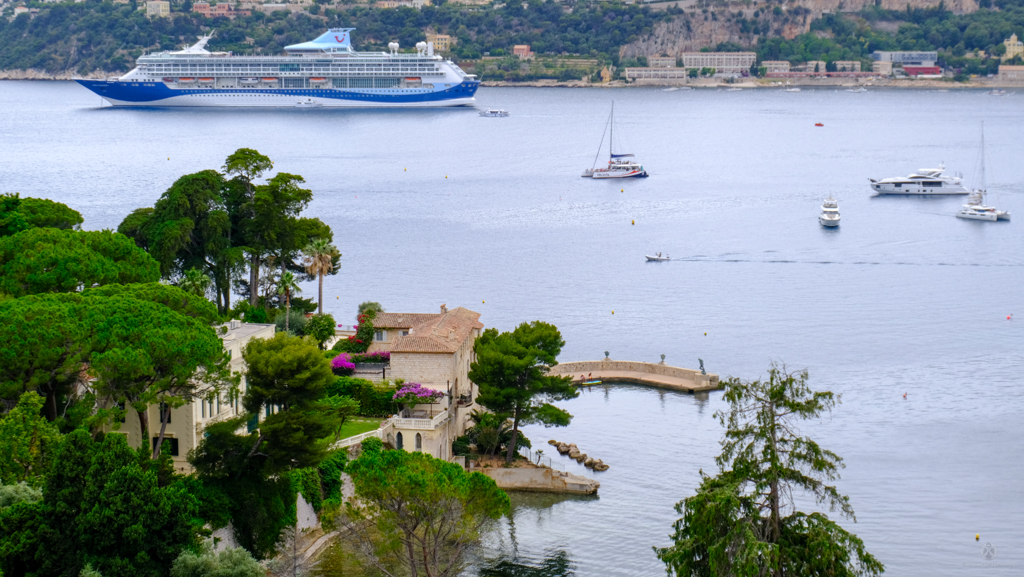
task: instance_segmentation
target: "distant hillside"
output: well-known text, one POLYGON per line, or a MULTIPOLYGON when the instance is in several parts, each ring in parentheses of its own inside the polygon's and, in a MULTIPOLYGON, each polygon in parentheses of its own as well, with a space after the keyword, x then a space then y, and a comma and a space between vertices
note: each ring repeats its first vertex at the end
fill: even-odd
POLYGON ((674 6, 607 3, 570 5, 546 1, 512 2, 499 7, 444 4, 422 8, 379 9, 365 6, 343 6, 336 10, 313 3, 305 13, 256 13, 249 17, 208 19, 196 13, 175 13, 169 18, 149 18, 131 5, 93 0, 76 3, 30 3, 39 13, 9 17, 13 10, 9 5, 0 21, 0 77, 41 77, 102 76, 127 72, 143 52, 176 48, 208 30, 217 29, 210 48, 239 53, 279 54, 286 45, 315 38, 327 27, 354 27, 357 49, 383 49, 389 41, 398 41, 405 49, 424 39, 427 32, 447 33, 457 41, 449 56, 472 63, 509 54, 514 44, 529 44, 541 58, 531 66, 509 59, 480 66, 480 75, 493 80, 565 79, 593 73, 598 67, 638 65, 646 57, 712 48, 722 50, 756 50, 761 60, 868 60, 873 50, 940 50, 941 59, 970 73, 994 72, 998 60, 965 59, 965 54, 979 50, 999 55, 1002 41, 1013 33, 1024 39, 1024 0, 911 0, 909 9, 907 0, 872 0, 798 0, 798 5, 756 4, 682 10, 674 6), (553 57, 578 54, 584 58, 569 62, 553 57))
POLYGON ((882 0, 879 7, 871 0, 800 0, 801 6, 786 11, 779 7, 769 9, 720 9, 688 12, 657 24, 651 34, 623 46, 620 57, 624 62, 657 55, 673 56, 707 47, 728 51, 739 50, 757 51, 760 60, 788 60, 792 62, 850 60, 869 61, 871 52, 878 50, 934 50, 940 52, 940 61, 973 74, 994 73, 999 59, 966 59, 964 55, 981 49, 988 55, 1003 55, 1002 42, 1013 33, 1024 39, 1024 0, 982 0, 982 8, 973 0, 955 0, 948 2, 929 0, 912 0, 909 4, 904 0, 882 0), (831 6, 842 7, 842 12, 823 12, 831 6), (884 5, 894 5, 902 9, 885 9, 884 5), (948 10, 949 5, 964 13, 958 13, 948 10), (859 6, 856 12, 846 11, 859 6))
POLYGON ((171 49, 194 40, 203 30, 218 30, 209 47, 221 51, 280 53, 284 46, 315 38, 327 27, 355 27, 354 41, 358 49, 382 49, 393 39, 409 49, 430 30, 451 35, 457 40, 451 56, 467 59, 510 53, 514 44, 530 44, 537 54, 580 54, 601 60, 616 61, 620 47, 650 33, 659 21, 672 19, 673 15, 644 6, 607 3, 590 6, 580 5, 568 13, 560 3, 535 1, 510 3, 500 8, 445 4, 437 7, 386 9, 358 6, 335 10, 313 4, 309 13, 274 12, 268 15, 258 13, 232 21, 222 17, 212 20, 195 13, 173 13, 171 18, 149 18, 129 5, 89 0, 81 3, 38 4, 38 15, 21 14, 12 20, 0 17, 0 70, 17 71, 35 70, 51 76, 96 74, 125 72, 134 65, 134 59, 147 50, 171 49))

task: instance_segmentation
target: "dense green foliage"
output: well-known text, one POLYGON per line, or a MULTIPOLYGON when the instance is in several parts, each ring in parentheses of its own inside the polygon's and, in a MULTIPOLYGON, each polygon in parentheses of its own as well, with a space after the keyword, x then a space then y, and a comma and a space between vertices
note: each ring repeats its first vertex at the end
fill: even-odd
POLYGON ((792 62, 854 60, 869 64, 872 52, 879 50, 939 51, 940 63, 973 74, 995 73, 1000 62, 998 58, 965 58, 967 52, 984 50, 987 55, 1004 53, 1002 42, 1013 34, 1024 37, 1024 5, 1007 3, 1003 10, 997 11, 983 9, 971 14, 955 15, 942 7, 893 11, 872 7, 855 14, 826 14, 812 23, 810 32, 788 40, 780 36, 761 36, 756 47, 759 60, 788 60, 792 62), (898 25, 896 33, 885 32, 878 26, 882 23, 898 25))
MULTIPOLYGON (((513 425, 511 420, 504 415, 477 410, 469 415, 475 424, 467 430, 465 435, 453 441, 453 453, 458 454, 469 454, 469 445, 476 445, 478 453, 492 456, 508 449, 513 440, 513 425)), ((521 433, 516 436, 516 448, 530 448, 533 444, 521 433)))
POLYGON ((818 505, 855 520, 850 500, 827 483, 836 479, 843 460, 808 437, 800 436, 796 428, 797 421, 813 419, 830 410, 840 401, 831 392, 814 392, 806 385, 807 373, 791 374, 773 366, 766 381, 744 382, 734 379, 726 383, 725 399, 730 409, 715 413, 726 430, 721 454, 716 460, 721 470, 717 476, 704 476, 696 495, 676 504, 676 511, 684 516, 674 524, 673 545, 655 550, 670 573, 681 577, 724 575, 823 575, 846 576, 879 575, 885 570, 882 564, 867 552, 862 541, 820 512, 806 513, 797 510, 797 492, 806 492, 818 505))
POLYGON ((478 58, 486 52, 508 54, 514 44, 530 44, 536 53, 573 53, 617 59, 618 47, 648 33, 657 21, 671 16, 642 6, 613 3, 576 6, 572 12, 564 12, 560 3, 531 0, 526 9, 521 2, 499 7, 471 7, 447 4, 419 9, 403 8, 386 10, 355 5, 344 10, 325 10, 326 21, 302 13, 289 17, 287 12, 255 13, 251 17, 208 19, 196 13, 174 13, 172 18, 148 18, 132 6, 89 0, 75 4, 43 5, 35 19, 26 14, 9 21, 0 18, 0 69, 41 69, 54 73, 71 69, 82 75, 94 71, 127 71, 139 55, 148 50, 173 49, 202 33, 202 25, 218 29, 210 45, 212 49, 239 52, 281 53, 286 45, 307 41, 320 35, 328 27, 356 27, 355 44, 358 49, 382 49, 390 41, 397 41, 407 48, 424 39, 428 27, 453 36, 457 41, 453 51, 462 58, 478 58))
POLYGON ((159 266, 146 252, 140 249, 126 236, 110 231, 79 231, 50 228, 32 228, 0 239, 0 291, 17 297, 48 292, 73 292, 96 285, 116 283, 150 282, 159 279, 159 266))
POLYGON ((396 413, 397 407, 393 399, 395 387, 388 384, 378 385, 368 380, 350 377, 335 377, 334 381, 327 387, 327 394, 331 396, 338 396, 349 397, 357 401, 360 407, 358 415, 369 417, 387 417, 396 413))
POLYGON ((168 575, 173 561, 185 550, 198 550, 201 525, 197 518, 196 501, 179 480, 161 474, 148 458, 148 451, 131 451, 124 435, 110 434, 100 443, 94 442, 84 430, 77 430, 66 436, 60 445, 46 480, 41 501, 19 503, 0 512, 0 567, 5 575, 77 575, 87 564, 106 577, 160 577, 168 575))
POLYGON ((130 214, 119 226, 118 231, 131 237, 154 257, 160 265, 161 276, 173 280, 181 279, 189 269, 196 269, 212 281, 221 310, 229 309, 231 272, 242 261, 242 250, 231 243, 231 223, 222 196, 227 181, 214 169, 180 177, 158 200, 153 208, 141 208, 130 214))
POLYGON ((305 329, 305 334, 313 339, 321 350, 325 349, 326 342, 335 336, 336 327, 336 323, 332 315, 328 314, 317 314, 308 319, 305 329))
MULTIPOLYGON (((271 160, 251 149, 239 149, 225 160, 224 175, 213 169, 179 177, 152 207, 139 208, 128 215, 117 230, 130 237, 159 263, 161 276, 195 294, 204 295, 211 285, 218 309, 224 315, 231 309, 231 294, 237 291, 248 297, 250 307, 268 308, 286 301, 277 294, 286 295, 294 302, 295 289, 279 293, 282 278, 294 273, 298 280, 314 280, 320 273, 335 274, 339 269, 333 259, 329 264, 334 270, 310 274, 299 260, 302 248, 315 241, 329 242, 333 235, 329 227, 318 219, 299 215, 312 199, 312 192, 299 186, 304 182, 301 176, 281 173, 268 177, 265 184, 255 182, 274 167, 271 160), (261 269, 271 269, 274 274, 264 274, 261 280, 261 269), (246 263, 249 268, 248 279, 243 278, 246 263)), ((311 310, 304 301, 298 308, 304 311, 311 310)))
POLYGON ((0 418, 0 484, 27 483, 34 487, 42 486, 54 452, 60 440, 60 434, 56 427, 45 419, 40 413, 45 399, 34 392, 25 392, 20 398, 16 407, 0 418))
POLYGON ((572 417, 569 413, 552 405, 549 401, 575 398, 580 393, 571 385, 571 377, 548 376, 548 368, 557 364, 557 357, 565 343, 556 327, 540 321, 522 324, 510 332, 500 333, 495 329, 487 329, 474 345, 477 360, 471 364, 470 379, 479 385, 478 404, 512 421, 511 439, 507 444, 506 462, 512 462, 518 442, 519 426, 525 423, 540 423, 546 426, 567 426, 572 417))
POLYGON ((163 305, 177 313, 197 320, 206 325, 213 324, 219 320, 216 307, 213 303, 204 297, 189 293, 177 287, 156 282, 151 283, 114 284, 82 290, 82 296, 114 297, 122 294, 133 299, 151 302, 163 305))
MULTIPOLYGON (((247 368, 248 389, 243 399, 247 415, 207 426, 205 438, 188 457, 204 486, 225 502, 237 542, 261 560, 272 553, 284 528, 294 523, 296 493, 300 490, 311 503, 318 503, 325 490, 310 482, 310 476, 329 456, 327 449, 335 418, 322 404, 328 385, 335 379, 326 360, 316 346, 300 338, 279 333, 273 339, 250 341, 243 353, 247 368), (257 415, 262 419, 247 435, 236 432, 252 419, 251 428, 257 415)), ((332 493, 339 480, 333 479, 327 483, 332 493)))
POLYGON ((0 485, 0 512, 4 509, 20 503, 30 503, 38 501, 42 499, 42 491, 23 482, 11 485, 0 485))
POLYGON ((491 479, 478 472, 468 472, 458 465, 434 458, 426 453, 384 449, 380 439, 371 438, 363 442, 361 455, 346 467, 346 472, 351 476, 357 498, 346 502, 338 521, 352 533, 365 560, 386 575, 395 575, 394 562, 404 569, 400 574, 448 576, 459 575, 463 569, 468 548, 477 539, 483 524, 510 512, 510 499, 491 479))
POLYGON ((64 406, 74 397, 72 388, 85 367, 95 379, 91 387, 130 409, 139 410, 144 432, 148 425, 146 407, 159 402, 173 408, 218 391, 231 390, 238 380, 227 372, 227 355, 219 338, 206 321, 212 310, 178 288, 156 285, 112 285, 81 294, 54 294, 29 296, 0 302, 0 320, 10 328, 0 333, 0 399, 10 406, 23 392, 37 392, 45 398, 44 413, 51 422, 61 416, 57 402, 64 406))
POLYGON ((22 198, 17 194, 0 194, 0 236, 8 236, 30 228, 40 228, 45 227, 63 229, 77 229, 83 221, 81 214, 65 205, 48 199, 28 198, 22 198))
POLYGON ((266 571, 244 548, 228 548, 216 553, 207 547, 199 553, 188 551, 183 552, 174 562, 171 568, 170 577, 265 577, 266 571))

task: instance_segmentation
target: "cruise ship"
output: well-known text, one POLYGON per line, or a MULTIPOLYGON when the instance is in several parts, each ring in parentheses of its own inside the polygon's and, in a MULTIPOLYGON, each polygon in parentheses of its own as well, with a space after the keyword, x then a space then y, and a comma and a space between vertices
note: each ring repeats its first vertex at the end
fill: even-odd
POLYGON ((268 107, 429 107, 471 105, 480 83, 474 75, 468 75, 454 63, 434 54, 432 43, 418 42, 415 53, 401 53, 397 43, 389 43, 389 52, 357 52, 351 48, 351 28, 335 28, 308 42, 287 46, 282 56, 245 56, 207 50, 206 46, 213 35, 201 36, 195 44, 178 51, 167 51, 139 56, 136 68, 123 76, 104 80, 75 80, 114 106, 153 107, 188 106, 268 107))

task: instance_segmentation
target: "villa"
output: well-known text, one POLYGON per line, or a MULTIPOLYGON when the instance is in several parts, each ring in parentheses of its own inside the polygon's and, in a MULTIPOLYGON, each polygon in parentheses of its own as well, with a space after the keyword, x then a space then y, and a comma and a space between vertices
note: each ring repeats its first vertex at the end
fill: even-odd
MULTIPOLYGON (((443 392, 446 396, 435 405, 419 405, 403 411, 393 422, 393 430, 387 431, 385 440, 397 448, 413 451, 422 451, 440 459, 451 460, 451 442, 466 432, 471 411, 476 410, 475 400, 478 390, 469 378, 470 365, 476 359, 472 348, 483 328, 479 313, 460 307, 450 310, 443 304, 438 313, 379 313, 374 321, 375 335, 368 352, 385 351, 392 353, 387 378, 419 383, 428 388, 443 392)), ((381 380, 385 375, 376 376, 370 380, 381 380)))

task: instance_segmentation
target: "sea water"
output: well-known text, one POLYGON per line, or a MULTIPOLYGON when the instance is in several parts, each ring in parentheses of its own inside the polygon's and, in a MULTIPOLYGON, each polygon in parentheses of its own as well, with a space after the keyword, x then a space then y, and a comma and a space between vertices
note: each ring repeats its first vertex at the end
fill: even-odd
MULTIPOLYGON (((810 372, 810 386, 842 394, 842 404, 831 414, 800 429, 846 459, 837 488, 851 498, 857 520, 841 520, 894 575, 1017 575, 1024 566, 1024 396, 1020 388, 1024 361, 1024 255, 1020 223, 966 221, 953 217, 964 198, 872 197, 867 178, 899 176, 941 163, 973 180, 982 120, 986 127, 989 203, 1024 218, 1024 92, 995 98, 980 91, 873 90, 859 95, 839 90, 662 91, 657 89, 480 89, 479 107, 509 109, 509 118, 480 118, 474 109, 393 110, 113 109, 72 83, 0 81, 0 191, 59 200, 82 212, 87 229, 115 228, 130 210, 150 205, 182 174, 222 167, 225 156, 244 146, 271 156, 276 170, 302 175, 316 196, 306 212, 330 224, 343 257, 340 273, 324 280, 325 310, 349 325, 360 301, 379 300, 389 311, 430 312, 445 304, 479 311, 484 325, 504 330, 538 318, 558 326, 567 342, 560 360, 633 359, 696 368, 700 357, 709 372, 751 380, 764 375, 771 362, 810 372), (614 152, 636 154, 651 176, 643 180, 597 181, 578 177, 594 161, 613 99, 616 112, 614 152), (838 198, 843 224, 826 231, 816 222, 822 199, 838 198), (647 264, 643 256, 659 251, 677 260, 647 264), (998 552, 990 561, 980 555, 987 542, 998 552)), ((593 576, 658 575, 664 570, 651 547, 669 545, 674 503, 694 493, 702 471, 713 475, 722 429, 713 413, 724 408, 720 392, 700 397, 620 385, 594 388, 561 405, 576 417, 567 429, 525 428, 530 440, 558 463, 602 482, 597 498, 515 494, 513 516, 494 525, 484 539, 483 560, 547 566, 545 573, 593 576), (548 438, 571 442, 612 466, 605 474, 584 470, 546 445, 548 438)), ((302 296, 316 296, 316 283, 308 283, 302 296)))

